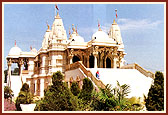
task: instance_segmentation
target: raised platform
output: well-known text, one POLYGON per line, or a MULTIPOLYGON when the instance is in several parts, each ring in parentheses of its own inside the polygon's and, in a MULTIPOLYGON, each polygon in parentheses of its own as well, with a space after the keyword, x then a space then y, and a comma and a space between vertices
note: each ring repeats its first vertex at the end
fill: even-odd
MULTIPOLYGON (((98 87, 104 88, 106 84, 111 84, 113 88, 116 86, 118 80, 120 84, 121 85, 126 84, 130 86, 130 92, 127 97, 129 98, 132 97, 141 97, 142 100, 145 94, 146 97, 153 81, 153 73, 149 74, 142 74, 143 73, 136 68, 122 69, 103 68, 87 68, 81 63, 83 62, 77 62, 69 65, 67 65, 65 74, 66 76, 66 82, 70 81, 70 78, 74 80, 75 81, 78 75, 81 81, 84 77, 87 77, 91 79, 94 85, 95 85, 98 87), (100 80, 95 77, 96 75, 96 71, 99 70, 100 76, 100 80)), ((148 71, 147 72, 145 71, 147 73, 148 71)))

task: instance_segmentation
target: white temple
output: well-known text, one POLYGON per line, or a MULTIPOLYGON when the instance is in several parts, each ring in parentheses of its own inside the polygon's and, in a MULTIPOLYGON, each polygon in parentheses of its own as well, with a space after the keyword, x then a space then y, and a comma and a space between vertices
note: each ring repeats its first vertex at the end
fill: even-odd
POLYGON ((58 12, 55 17, 51 30, 48 24, 48 28, 45 34, 43 39, 42 46, 38 51, 34 48, 29 52, 25 52, 20 49, 15 42, 15 46, 11 48, 7 57, 6 56, 8 67, 8 78, 7 83, 11 88, 14 92, 14 96, 17 96, 23 83, 27 82, 29 85, 32 93, 36 96, 44 97, 44 90, 47 86, 51 84, 51 78, 52 74, 60 70, 65 76, 64 82, 68 82, 69 88, 73 81, 77 81, 82 88, 82 82, 83 78, 88 77, 93 82, 94 86, 98 89, 98 87, 104 88, 106 84, 111 84, 115 86, 117 80, 122 84, 126 84, 130 85, 131 89, 131 93, 129 97, 135 96, 138 97, 143 97, 143 94, 147 95, 149 89, 154 77, 154 74, 150 72, 145 70, 137 64, 124 65, 124 61, 125 63, 124 57, 126 54, 124 50, 124 46, 121 35, 120 29, 118 25, 114 20, 112 24, 108 34, 106 33, 99 27, 95 34, 94 32, 89 42, 85 42, 84 38, 79 35, 76 28, 72 24, 72 29, 73 31, 68 39, 67 38, 66 29, 65 31, 63 21, 58 12), (11 75, 11 63, 17 63, 20 71, 19 76, 15 76, 11 75), (100 73, 100 79, 98 79, 94 76, 98 69, 100 73))

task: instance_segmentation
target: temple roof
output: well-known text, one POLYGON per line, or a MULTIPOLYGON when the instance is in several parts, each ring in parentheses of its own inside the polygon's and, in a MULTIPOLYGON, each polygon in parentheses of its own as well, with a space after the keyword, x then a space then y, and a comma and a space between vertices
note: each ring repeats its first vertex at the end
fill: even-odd
POLYGON ((19 57, 21 52, 23 51, 16 45, 16 40, 15 42, 15 46, 11 48, 8 54, 8 57, 19 57))

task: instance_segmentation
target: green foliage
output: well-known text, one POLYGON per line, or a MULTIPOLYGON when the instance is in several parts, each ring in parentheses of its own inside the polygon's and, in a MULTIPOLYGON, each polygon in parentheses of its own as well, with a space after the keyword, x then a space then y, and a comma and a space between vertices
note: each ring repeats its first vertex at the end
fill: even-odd
POLYGON ((91 81, 92 80, 87 79, 89 78, 84 78, 83 80, 83 84, 82 89, 80 93, 79 98, 83 99, 81 100, 88 102, 86 101, 91 101, 91 98, 93 89, 93 85, 91 81))
POLYGON ((106 85, 105 89, 100 88, 101 92, 97 93, 95 93, 95 95, 93 97, 93 102, 91 106, 92 106, 94 110, 103 111, 108 111, 115 107, 116 105, 116 101, 112 92, 113 91, 111 87, 111 85, 107 84, 109 85, 106 85))
POLYGON ((71 88, 70 89, 74 96, 76 96, 80 93, 80 89, 78 83, 76 82, 72 82, 71 88))
POLYGON ((24 92, 29 92, 30 91, 29 87, 30 86, 26 83, 25 82, 20 90, 24 92))
POLYGON ((26 83, 25 82, 20 90, 19 94, 16 100, 16 104, 15 105, 17 110, 20 111, 21 111, 20 103, 21 104, 29 104, 33 102, 33 97, 30 91, 29 87, 30 86, 26 83))
POLYGON ((154 84, 150 86, 152 87, 149 89, 148 97, 145 99, 146 104, 145 104, 148 111, 163 111, 164 109, 164 77, 162 72, 157 71, 155 74, 154 84))
POLYGON ((130 86, 125 84, 124 85, 120 85, 118 81, 117 80, 117 84, 116 88, 112 89, 114 90, 114 94, 116 98, 117 98, 119 103, 120 103, 120 101, 124 99, 124 97, 128 96, 128 93, 130 93, 130 86))
POLYGON ((62 81, 64 78, 64 77, 60 71, 57 72, 52 75, 52 82, 54 86, 61 85, 62 85, 62 81))
POLYGON ((13 93, 13 91, 9 88, 11 87, 5 86, 4 89, 4 97, 5 99, 12 98, 14 96, 13 93))
POLYGON ((46 92, 44 97, 37 105, 36 110, 47 111, 75 111, 77 108, 77 97, 76 97, 72 94, 70 90, 64 82, 62 82, 63 78, 64 78, 61 72, 59 71, 55 73, 54 73, 52 77, 52 81, 53 85, 50 86, 46 92))
POLYGON ((137 111, 142 109, 142 106, 137 102, 139 101, 134 101, 137 99, 127 99, 126 97, 130 91, 130 87, 125 84, 121 86, 117 80, 117 86, 114 88, 111 87, 111 85, 107 85, 106 88, 102 89, 100 87, 100 91, 98 92, 95 91, 93 86, 92 81, 87 78, 83 78, 83 84, 81 92, 80 90, 77 83, 73 82, 70 89, 68 88, 66 83, 62 81, 64 76, 60 73, 62 72, 58 72, 53 74, 52 79, 53 85, 51 85, 46 91, 45 89, 45 94, 44 98, 37 102, 35 110, 48 111, 137 111))
POLYGON ((94 94, 93 99, 91 106, 94 109, 92 110, 105 111, 126 111, 130 110, 133 111, 137 110, 141 110, 142 108, 138 107, 141 105, 135 104, 135 105, 130 103, 130 102, 126 97, 130 91, 130 87, 128 85, 124 84, 125 85, 120 85, 118 81, 117 82, 117 86, 114 88, 112 88, 109 84, 103 89, 100 88, 100 92, 94 94))

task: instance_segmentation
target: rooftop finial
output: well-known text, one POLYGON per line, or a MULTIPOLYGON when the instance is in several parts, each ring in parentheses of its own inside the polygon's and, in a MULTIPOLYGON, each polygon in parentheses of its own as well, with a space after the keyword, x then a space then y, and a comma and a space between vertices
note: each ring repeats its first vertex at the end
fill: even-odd
POLYGON ((76 32, 75 29, 74 24, 72 24, 72 29, 74 34, 76 32))
POLYGON ((78 37, 77 27, 76 25, 76 34, 78 37))
POLYGON ((69 36, 71 34, 70 27, 69 28, 69 36))
POLYGON ((117 24, 114 18, 113 23, 113 24, 117 24))
POLYGON ((57 13, 56 18, 60 18, 58 10, 57 13))
POLYGON ((48 29, 47 31, 49 31, 50 27, 48 23, 48 21, 46 21, 46 22, 48 29))
POLYGON ((15 41, 15 48, 16 46, 16 39, 15 41))
POLYGON ((99 27, 98 31, 102 31, 100 27, 100 24, 98 19, 98 29, 99 27))
POLYGON ((30 46, 30 50, 32 50, 32 46, 30 46))

